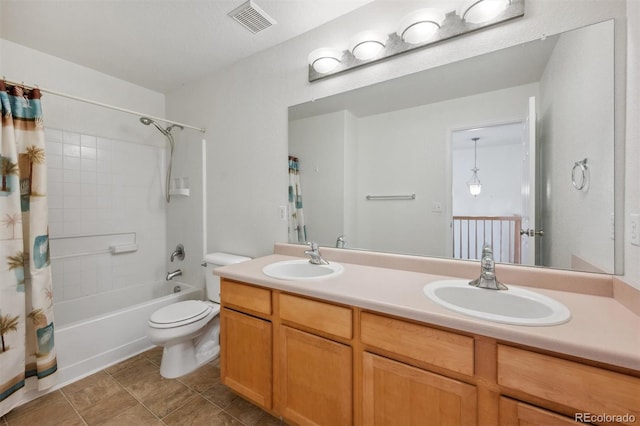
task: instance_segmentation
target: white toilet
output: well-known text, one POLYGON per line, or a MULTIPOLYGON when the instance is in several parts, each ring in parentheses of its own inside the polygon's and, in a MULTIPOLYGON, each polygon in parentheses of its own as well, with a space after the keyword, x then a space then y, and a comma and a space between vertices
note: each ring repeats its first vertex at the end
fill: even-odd
POLYGON ((160 371, 161 375, 166 378, 176 378, 189 373, 218 356, 220 349, 219 344, 220 278, 212 273, 214 268, 246 261, 251 258, 224 253, 212 253, 205 256, 205 268, 206 296, 209 301, 191 300, 177 302, 159 309, 152 314, 148 320, 147 337, 153 344, 164 347, 160 371))

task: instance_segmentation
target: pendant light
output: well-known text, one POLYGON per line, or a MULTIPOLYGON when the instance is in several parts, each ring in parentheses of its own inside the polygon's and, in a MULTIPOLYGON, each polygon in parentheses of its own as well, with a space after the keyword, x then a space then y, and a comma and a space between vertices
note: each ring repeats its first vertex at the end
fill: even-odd
POLYGON ((480 194, 482 186, 477 174, 479 170, 477 167, 477 142, 480 138, 476 137, 471 139, 474 141, 474 168, 470 170, 473 172, 471 179, 467 183, 469 190, 470 194, 475 197, 480 194))

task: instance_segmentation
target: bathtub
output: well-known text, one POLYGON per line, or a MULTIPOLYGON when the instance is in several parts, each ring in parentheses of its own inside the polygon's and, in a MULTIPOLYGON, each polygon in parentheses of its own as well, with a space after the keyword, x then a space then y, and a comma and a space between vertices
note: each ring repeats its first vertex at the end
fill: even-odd
POLYGON ((203 299, 203 289, 177 282, 171 281, 152 284, 137 285, 122 289, 54 304, 55 341, 57 353, 58 369, 58 384, 56 388, 63 386, 152 347, 145 334, 148 319, 151 313, 163 306, 182 300, 203 299), (174 286, 179 286, 182 291, 174 292, 174 286))

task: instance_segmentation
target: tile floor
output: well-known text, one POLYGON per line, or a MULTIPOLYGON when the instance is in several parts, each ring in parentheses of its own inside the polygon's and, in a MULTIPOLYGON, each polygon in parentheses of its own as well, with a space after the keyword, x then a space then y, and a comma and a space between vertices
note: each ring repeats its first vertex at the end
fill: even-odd
POLYGON ((237 396, 220 383, 219 365, 217 360, 207 364, 189 375, 176 379, 163 379, 159 373, 162 348, 154 348, 19 407, 0 418, 0 426, 14 425, 38 426, 59 425, 64 426, 87 425, 137 426, 148 425, 199 425, 270 426, 282 424, 279 420, 237 396))

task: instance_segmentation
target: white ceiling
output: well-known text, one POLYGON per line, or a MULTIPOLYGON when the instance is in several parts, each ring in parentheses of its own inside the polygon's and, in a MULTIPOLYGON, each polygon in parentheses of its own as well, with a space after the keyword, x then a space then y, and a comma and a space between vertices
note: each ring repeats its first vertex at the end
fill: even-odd
POLYGON ((202 78, 239 60, 293 38, 370 2, 372 0, 255 0, 258 6, 276 20, 277 24, 254 35, 226 15, 245 0, 0 0, 0 37, 162 93, 169 92, 182 84, 202 78))

